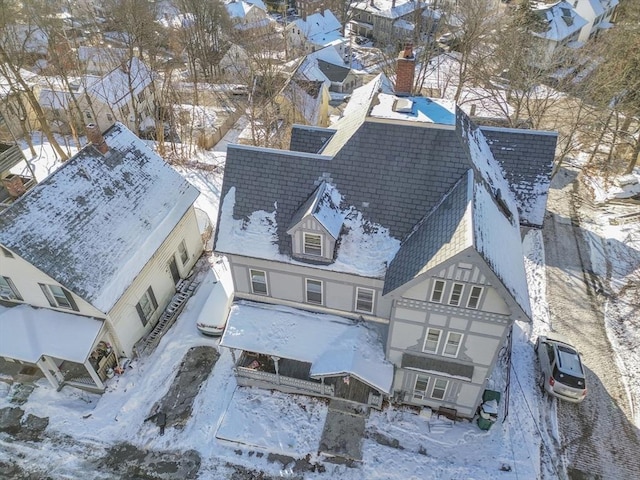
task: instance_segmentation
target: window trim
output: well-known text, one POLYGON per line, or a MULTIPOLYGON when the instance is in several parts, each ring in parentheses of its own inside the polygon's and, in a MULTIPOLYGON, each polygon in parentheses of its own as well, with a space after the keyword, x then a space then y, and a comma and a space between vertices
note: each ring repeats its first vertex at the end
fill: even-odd
POLYGON ((432 327, 428 327, 426 332, 425 335, 422 351, 428 353, 432 353, 437 354, 437 353, 440 348, 441 342, 443 337, 442 333, 443 333, 442 329, 432 327), (434 350, 427 350, 426 347, 429 336, 429 331, 437 331, 438 333, 438 338, 436 346, 434 350))
POLYGON ((451 291, 449 296, 448 305, 455 306, 460 306, 462 298, 464 291, 464 284, 459 282, 454 282, 452 286, 451 291), (453 298, 455 290, 457 286, 460 286, 460 291, 458 296, 457 303, 452 303, 453 298))
POLYGON ((449 331, 447 335, 442 354, 444 356, 452 358, 457 358, 464 338, 464 334, 459 332, 449 331), (460 336, 456 350, 455 354, 451 354, 446 352, 449 341, 452 334, 460 336))
POLYGON ((449 380, 442 379, 440 378, 435 378, 431 389, 430 398, 436 400, 444 400, 444 399, 446 395, 449 384, 449 380), (438 390, 442 390, 442 397, 433 396, 436 389, 438 382, 443 382, 445 383, 444 388, 438 388, 438 390))
POLYGON ((433 281, 432 289, 430 299, 431 302, 436 303, 442 303, 446 286, 446 282, 443 280, 437 279, 433 281), (441 283, 442 287, 439 293, 439 298, 436 300, 434 297, 436 290, 436 286, 441 283))
POLYGON ((136 305, 136 309, 142 323, 145 327, 149 322, 149 321, 153 316, 153 314, 157 311, 158 305, 155 295, 151 286, 149 286, 147 290, 143 293, 140 299, 136 305), (147 296, 152 306, 152 308, 147 315, 144 311, 141 302, 147 296))
POLYGON ((80 311, 76 303, 71 294, 68 290, 61 286, 57 285, 52 285, 39 283, 39 285, 51 307, 55 308, 59 308, 69 310, 80 311), (65 298, 69 305, 61 305, 57 299, 62 297, 55 295, 51 287, 55 287, 60 289, 65 298))
POLYGON ((249 277, 251 288, 251 293, 258 295, 262 295, 269 296, 269 291, 267 279, 266 271, 254 269, 249 268, 249 277), (258 292, 254 287, 254 279, 253 281, 254 272, 260 273, 264 279, 264 284, 265 292, 258 292))
POLYGON ((303 239, 302 252, 304 255, 308 255, 314 257, 323 257, 324 255, 323 235, 318 233, 303 232, 303 239), (307 236, 312 237, 318 237, 319 241, 320 252, 319 254, 307 252, 307 236))
POLYGON ((356 287, 355 310, 355 311, 360 312, 366 313, 373 314, 375 306, 375 290, 370 288, 362 287, 356 287), (370 292, 371 296, 371 300, 370 302, 371 306, 370 310, 366 310, 359 307, 359 296, 360 292, 370 292))
POLYGON ((426 375, 417 374, 414 380, 414 384, 412 394, 412 398, 419 400, 424 400, 428 398, 429 387, 431 383, 431 377, 426 375), (417 390, 417 383, 422 379, 426 379, 426 384, 424 390, 417 390), (421 394, 417 395, 415 394, 421 391, 421 394))
POLYGON ((475 285, 471 287, 471 291, 470 291, 466 306, 471 309, 479 309, 480 303, 480 299, 481 299, 484 288, 479 286, 475 285), (475 306, 471 306, 471 300, 475 297, 475 306), (474 295, 473 294, 475 290, 479 290, 479 291, 478 295, 474 297, 474 295))
POLYGON ((321 280, 305 278, 305 302, 310 304, 317 305, 324 305, 323 301, 324 299, 324 282, 321 280), (310 301, 309 298, 309 282, 314 282, 319 283, 320 287, 320 302, 310 301))
POLYGON ((185 240, 183 239, 178 246, 178 256, 182 266, 186 266, 189 259, 189 255, 185 240), (183 256, 187 258, 183 259, 183 256))
POLYGON ((3 279, 6 284, 6 288, 10 290, 13 295, 10 299, 4 296, 0 296, 0 299, 7 301, 23 301, 23 299, 10 277, 4 276, 0 276, 0 279, 3 279))

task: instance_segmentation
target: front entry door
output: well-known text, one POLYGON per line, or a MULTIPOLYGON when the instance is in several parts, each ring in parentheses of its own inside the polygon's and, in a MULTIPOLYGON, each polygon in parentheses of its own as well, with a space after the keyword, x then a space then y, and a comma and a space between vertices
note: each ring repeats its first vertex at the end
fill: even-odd
POLYGON ((169 263, 169 267, 172 278, 174 282, 174 284, 177 284, 180 279, 180 277, 177 266, 175 256, 172 256, 172 257, 169 263))

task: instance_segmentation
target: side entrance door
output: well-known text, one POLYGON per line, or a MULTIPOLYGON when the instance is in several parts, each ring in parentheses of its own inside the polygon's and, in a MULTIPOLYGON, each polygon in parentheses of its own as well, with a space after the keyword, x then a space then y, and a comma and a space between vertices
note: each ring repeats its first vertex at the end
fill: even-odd
POLYGON ((177 266, 175 255, 173 255, 169 263, 169 267, 172 278, 174 282, 174 284, 177 284, 180 279, 180 277, 177 266))

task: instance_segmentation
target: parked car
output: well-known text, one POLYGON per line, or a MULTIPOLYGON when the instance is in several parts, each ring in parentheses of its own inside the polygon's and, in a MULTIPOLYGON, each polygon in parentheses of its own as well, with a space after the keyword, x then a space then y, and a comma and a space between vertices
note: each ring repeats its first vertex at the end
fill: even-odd
POLYGON ((225 329, 230 308, 233 301, 233 284, 228 263, 225 259, 217 263, 204 279, 200 287, 206 296, 203 307, 196 321, 196 327, 202 333, 209 336, 221 336, 225 329))
POLYGON ((563 336, 554 332, 550 332, 545 335, 539 336, 534 347, 537 353, 541 371, 539 379, 540 386, 550 395, 569 402, 578 403, 583 401, 587 393, 585 374, 580 356, 576 348, 563 336))

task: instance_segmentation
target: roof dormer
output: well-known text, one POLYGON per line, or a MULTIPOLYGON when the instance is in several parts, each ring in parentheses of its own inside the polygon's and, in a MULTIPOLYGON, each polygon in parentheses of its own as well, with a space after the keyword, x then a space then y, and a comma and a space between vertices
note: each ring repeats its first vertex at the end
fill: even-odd
POLYGON ((291 236, 292 246, 292 256, 297 259, 317 263, 330 263, 334 260, 336 244, 343 226, 344 216, 340 209, 341 196, 330 184, 322 182, 310 197, 305 201, 292 218, 291 226, 286 232, 291 236))

